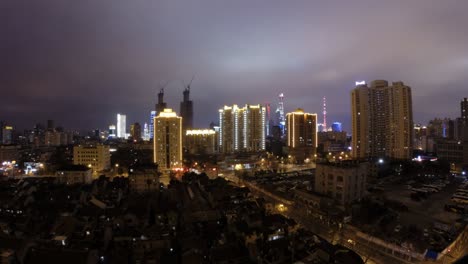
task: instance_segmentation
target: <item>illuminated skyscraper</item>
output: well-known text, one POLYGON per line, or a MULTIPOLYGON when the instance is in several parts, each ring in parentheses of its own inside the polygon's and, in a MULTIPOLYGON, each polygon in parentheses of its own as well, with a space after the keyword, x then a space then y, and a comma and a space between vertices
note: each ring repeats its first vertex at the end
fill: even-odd
POLYGON ((154 119, 156 116, 156 111, 151 111, 150 114, 150 120, 149 131, 150 139, 153 139, 154 133, 154 119))
POLYGON ((126 128, 126 115, 118 114, 117 115, 117 137, 120 138, 125 138, 127 137, 126 128))
POLYGON ((338 122, 333 122, 332 126, 331 127, 333 132, 342 132, 342 123, 338 122))
POLYGON ((412 155, 413 145, 413 126, 412 107, 411 88, 402 82, 393 82, 391 87, 388 82, 383 80, 377 80, 372 82, 369 88, 366 83, 358 83, 355 89, 351 92, 352 108, 352 149, 353 157, 357 159, 387 157, 397 159, 410 159, 412 155))
POLYGON ((305 113, 302 109, 298 109, 294 112, 288 113, 286 117, 287 123, 287 146, 289 147, 290 153, 294 155, 298 160, 302 160, 307 158, 311 158, 316 153, 317 145, 317 114, 305 113))
POLYGON ((190 83, 185 90, 183 92, 183 100, 180 104, 180 112, 183 122, 183 131, 194 128, 193 127, 193 102, 189 99, 190 93, 190 83))
POLYGON ((278 121, 278 124, 277 124, 281 129, 283 136, 285 133, 285 126, 286 122, 285 120, 284 101, 284 94, 282 93, 280 93, 278 99, 278 106, 276 112, 277 117, 278 121))
POLYGON ((266 122, 265 127, 266 131, 266 135, 267 137, 271 136, 271 131, 273 124, 273 122, 271 118, 271 107, 269 103, 267 103, 265 104, 266 112, 266 116, 265 118, 266 122))
POLYGON ((247 105, 240 109, 236 104, 231 107, 226 105, 224 108, 219 110, 220 126, 219 144, 220 152, 225 153, 229 153, 241 151, 255 152, 265 150, 265 139, 266 133, 265 129, 266 119, 266 109, 260 105, 247 105))
POLYGON ((143 138, 143 140, 148 141, 150 140, 150 135, 148 123, 144 123, 143 138))
POLYGON ((323 97, 323 122, 322 127, 323 125, 323 130, 321 131, 326 131, 328 130, 327 123, 326 114, 327 116, 326 105, 326 97, 323 97))
POLYGON ((234 135, 238 129, 238 125, 234 118, 234 113, 238 111, 237 105, 233 105, 232 107, 228 106, 224 106, 224 108, 219 110, 219 127, 220 125, 219 132, 220 130, 219 137, 219 142, 218 146, 219 148, 219 152, 224 153, 231 153, 235 151, 234 140, 235 136, 234 135))
POLYGON ((153 141, 154 151, 154 162, 158 164, 160 170, 169 170, 173 168, 182 167, 182 156, 183 152, 182 147, 182 118, 170 109, 163 109, 154 120, 154 137, 153 141))

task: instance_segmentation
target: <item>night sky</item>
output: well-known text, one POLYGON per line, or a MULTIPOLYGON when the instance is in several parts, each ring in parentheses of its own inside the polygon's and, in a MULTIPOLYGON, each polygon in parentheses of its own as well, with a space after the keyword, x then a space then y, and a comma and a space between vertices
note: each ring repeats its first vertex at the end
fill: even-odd
POLYGON ((178 112, 183 88, 182 81, 188 82, 195 74, 191 94, 195 107, 195 125, 206 128, 212 120, 217 120, 217 111, 223 104, 276 103, 277 94, 284 91, 286 111, 300 107, 310 112, 320 112, 322 97, 328 98, 328 121, 342 121, 349 132, 350 124, 350 91, 358 80, 386 79, 390 81, 401 80, 412 87, 414 122, 426 122, 433 117, 459 117, 460 100, 468 94, 468 1, 434 0, 402 1, 323 1, 187 0, 183 1, 133 0, 39 0, 1 0, 0 5, 0 118, 20 128, 30 128, 36 123, 51 119, 69 129, 105 128, 114 121, 118 112, 127 114, 128 122, 147 122, 155 103, 159 84, 166 81, 171 81, 166 88, 166 102, 178 112))

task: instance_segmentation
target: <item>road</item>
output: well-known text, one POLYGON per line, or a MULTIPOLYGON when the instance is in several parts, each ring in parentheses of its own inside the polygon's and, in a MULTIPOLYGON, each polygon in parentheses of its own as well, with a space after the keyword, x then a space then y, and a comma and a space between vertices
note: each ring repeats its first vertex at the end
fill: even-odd
MULTIPOLYGON (((403 263, 412 263, 395 258, 391 253, 386 252, 376 249, 375 246, 367 241, 364 241, 351 232, 347 232, 343 230, 340 232, 335 228, 330 227, 330 226, 307 214, 307 211, 302 207, 301 208, 292 206, 283 211, 277 212, 295 220, 300 224, 322 238, 333 244, 340 244, 349 248, 360 254, 365 263, 394 263, 398 264, 403 263), (348 238, 355 242, 352 244, 348 243, 348 238)), ((234 173, 224 173, 223 177, 239 185, 243 185, 238 177, 236 177, 234 173)), ((266 196, 264 192, 256 192, 257 194, 270 201, 278 203, 283 203, 283 201, 278 199, 276 196, 266 196)))
MULTIPOLYGON (((330 226, 326 223, 321 221, 310 215, 305 207, 300 207, 292 205, 288 205, 285 210, 277 212, 295 220, 300 224, 322 238, 333 244, 340 244, 353 250, 361 256, 365 263, 393 263, 397 264, 428 263, 451 263, 455 259, 452 255, 456 254, 447 254, 446 258, 442 258, 437 261, 422 261, 408 256, 404 256, 397 252, 379 245, 376 241, 368 240, 367 238, 359 236, 357 229, 346 226, 340 229, 339 228, 330 226)), ((223 177, 241 186, 247 186, 254 184, 250 182, 242 182, 232 171, 223 174, 223 177)), ((267 195, 269 192, 264 192, 256 191, 251 188, 253 192, 269 201, 276 203, 284 203, 284 200, 275 195, 267 195)), ((255 185, 255 189, 262 189, 255 185)))

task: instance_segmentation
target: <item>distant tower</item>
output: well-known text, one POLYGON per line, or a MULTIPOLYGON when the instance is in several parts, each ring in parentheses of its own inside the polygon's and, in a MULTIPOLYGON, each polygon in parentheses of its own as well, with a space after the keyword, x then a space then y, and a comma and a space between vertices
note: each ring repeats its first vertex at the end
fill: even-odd
POLYGON ((285 94, 281 93, 279 95, 278 107, 276 111, 278 118, 278 122, 283 135, 285 134, 285 125, 286 123, 284 111, 284 95, 285 94))
POLYGON ((150 114, 149 132, 149 138, 152 139, 153 139, 154 133, 154 119, 156 116, 156 111, 151 111, 150 114))
POLYGON ((126 115, 118 114, 117 115, 117 126, 116 128, 117 138, 126 138, 126 115))
POLYGON ((166 107, 167 109, 167 105, 164 101, 164 88, 163 86, 160 90, 160 92, 158 94, 158 103, 157 103, 155 108, 157 116, 159 113, 163 112, 166 107))
POLYGON ((327 131, 326 116, 327 113, 326 108, 326 97, 323 97, 323 124, 322 131, 325 131, 323 132, 327 131))
POLYGON ((461 104, 461 118, 466 121, 468 121, 468 99, 466 98, 465 98, 461 101, 460 106, 461 104))
POLYGON ((266 103, 265 105, 266 111, 266 126, 265 124, 266 132, 266 136, 270 136, 271 130, 272 121, 271 118, 271 114, 270 103, 266 103))
POLYGON ((148 123, 144 123, 143 136, 143 140, 148 141, 149 141, 151 137, 150 136, 149 126, 148 123))
POLYGON ((193 128, 193 102, 189 99, 191 85, 193 78, 190 82, 186 87, 183 92, 183 100, 180 104, 180 114, 182 118, 182 127, 184 131, 188 130, 193 128))
POLYGON ((142 136, 141 130, 141 126, 138 122, 133 124, 130 127, 130 134, 133 140, 134 140, 138 141, 142 139, 141 134, 142 136))
POLYGON ((51 131, 55 130, 55 128, 54 121, 52 120, 47 120, 47 130, 51 131))

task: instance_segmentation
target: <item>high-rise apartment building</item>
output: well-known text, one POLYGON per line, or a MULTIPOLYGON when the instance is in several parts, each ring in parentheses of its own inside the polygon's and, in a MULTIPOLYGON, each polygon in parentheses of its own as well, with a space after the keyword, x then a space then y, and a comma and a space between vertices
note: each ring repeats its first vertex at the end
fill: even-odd
POLYGON ((188 130, 193 128, 193 103, 191 99, 190 101, 190 84, 183 92, 183 100, 180 104, 180 112, 182 119, 183 124, 182 126, 184 131, 188 130))
POLYGON ((184 144, 189 153, 194 154, 211 154, 215 153, 216 147, 216 134, 215 130, 211 129, 195 129, 193 130, 187 130, 185 133, 185 142, 184 144))
POLYGON ((158 164, 160 170, 168 170, 179 167, 182 167, 182 156, 183 152, 182 147, 182 118, 170 109, 163 109, 154 120, 154 137, 153 141, 154 149, 154 162, 158 164))
POLYGON ((287 136, 287 144, 290 153, 296 157, 296 159, 301 160, 312 157, 316 153, 317 145, 317 114, 306 113, 301 109, 297 109, 296 111, 288 113, 286 116, 287 136))
POLYGON ((127 137, 126 128, 126 116, 127 115, 117 114, 117 126, 116 128, 117 138, 125 138, 127 137))
POLYGON ((372 81, 370 86, 364 83, 359 83, 351 93, 352 115, 352 149, 353 157, 357 159, 387 157, 397 159, 410 159, 412 155, 413 145, 413 124, 412 107, 411 88, 402 82, 393 82, 390 87, 388 82, 383 80, 372 81))
POLYGON ((224 108, 219 110, 220 127, 219 142, 219 148, 221 153, 229 153, 242 151, 253 152, 265 150, 265 125, 266 109, 260 105, 246 105, 242 109, 235 105, 232 106, 224 106, 224 108))
POLYGON ((88 145, 86 146, 82 145, 74 146, 73 151, 73 164, 78 165, 84 165, 93 170, 93 173, 98 173, 110 169, 110 147, 107 145, 88 145))

